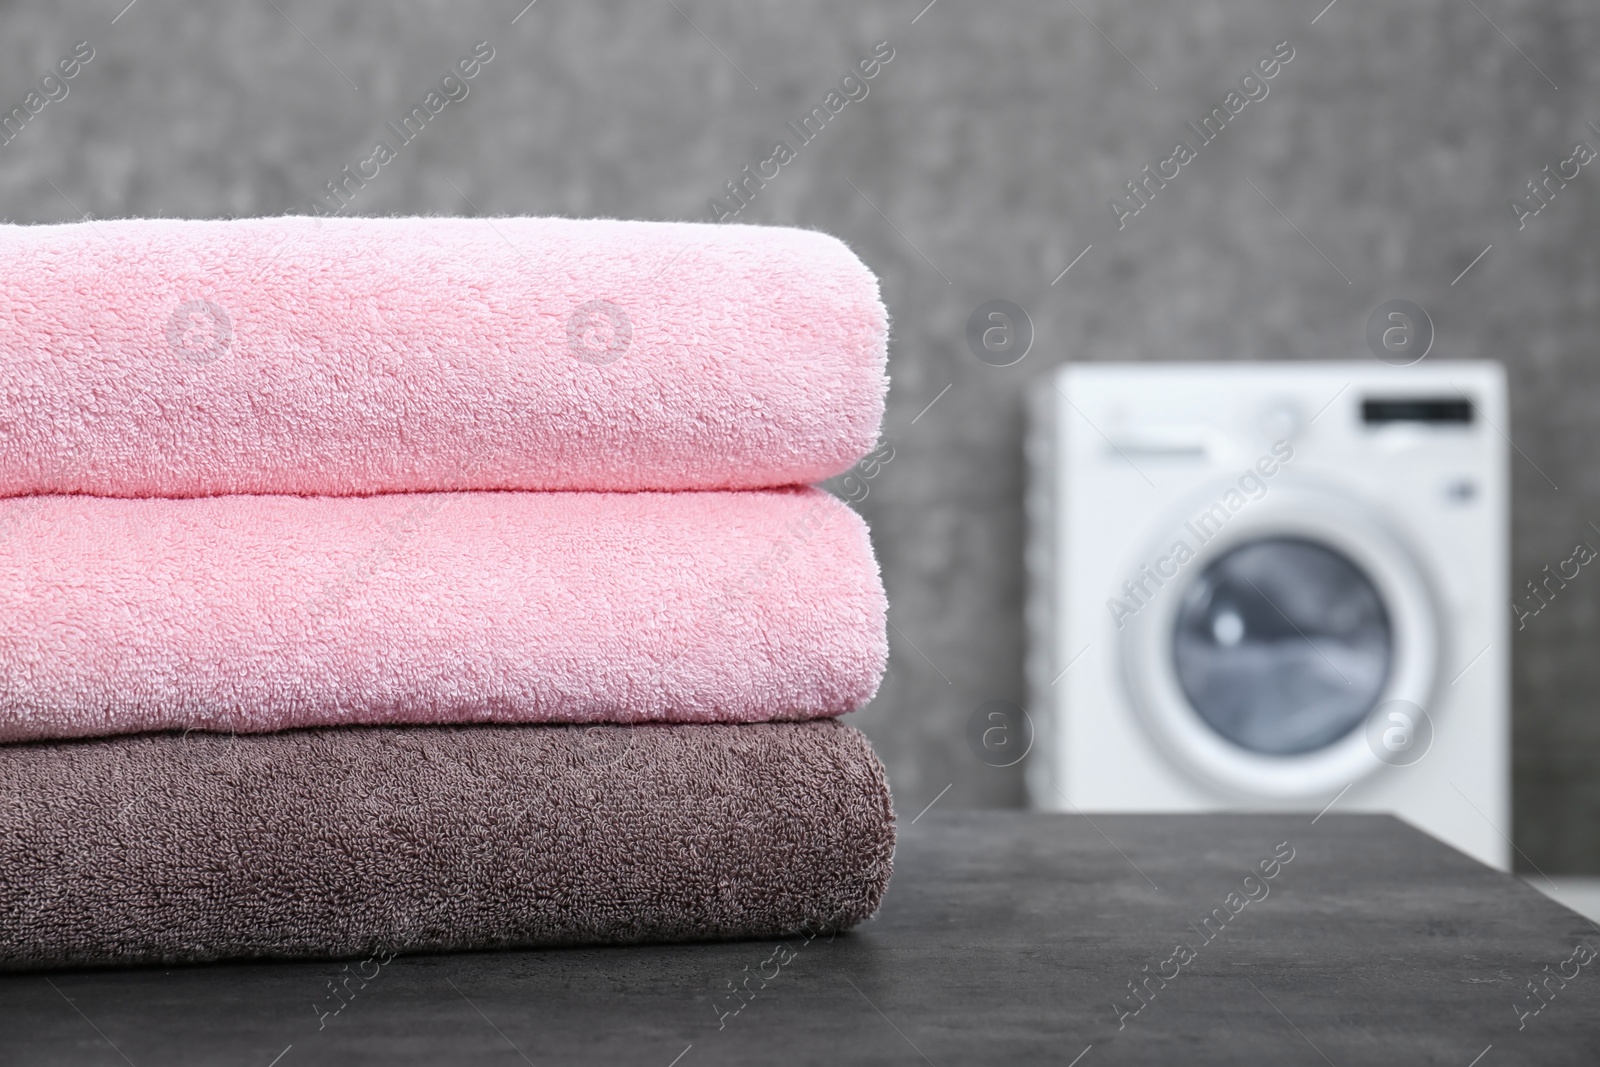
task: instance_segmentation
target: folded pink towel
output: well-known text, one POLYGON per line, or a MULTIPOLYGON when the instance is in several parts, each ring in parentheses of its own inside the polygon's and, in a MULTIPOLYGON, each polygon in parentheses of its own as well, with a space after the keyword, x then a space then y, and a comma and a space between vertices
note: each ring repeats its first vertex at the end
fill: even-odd
POLYGON ((130 220, 43 226, 0 226, 0 494, 81 493, 115 496, 198 496, 230 493, 353 494, 422 490, 582 490, 737 489, 813 482, 846 470, 873 446, 883 410, 887 325, 875 277, 839 240, 820 233, 777 227, 523 218, 284 218, 223 221, 130 220))
POLYGON ((250 732, 335 724, 499 722, 737 722, 810 718, 850 712, 873 696, 887 655, 884 594, 865 526, 849 507, 816 489, 730 493, 469 493, 330 498, 238 496, 175 500, 52 496, 0 500, 0 742, 190 728, 250 732))

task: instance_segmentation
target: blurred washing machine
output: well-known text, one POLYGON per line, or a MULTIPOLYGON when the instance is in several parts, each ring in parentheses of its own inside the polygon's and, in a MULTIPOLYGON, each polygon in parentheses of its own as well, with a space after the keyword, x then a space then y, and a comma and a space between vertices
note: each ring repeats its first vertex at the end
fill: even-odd
POLYGON ((1027 770, 1030 794, 1039 808, 1089 811, 1323 810, 1391 812, 1488 864, 1509 868, 1509 706, 1507 405, 1503 369, 1490 362, 1432 362, 1406 367, 1353 363, 1069 365, 1042 381, 1034 396, 1029 440, 1029 689, 1036 739, 1027 770))

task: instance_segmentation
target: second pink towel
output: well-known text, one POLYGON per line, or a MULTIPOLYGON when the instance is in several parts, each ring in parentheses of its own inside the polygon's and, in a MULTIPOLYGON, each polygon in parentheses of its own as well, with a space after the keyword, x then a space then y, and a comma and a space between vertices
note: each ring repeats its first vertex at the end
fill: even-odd
POLYGON ((53 496, 0 500, 0 742, 194 728, 251 732, 334 724, 505 722, 763 721, 836 715, 856 709, 875 693, 887 656, 884 594, 865 526, 850 508, 816 489, 731 493, 454 493, 335 498, 236 496, 174 501, 53 496))

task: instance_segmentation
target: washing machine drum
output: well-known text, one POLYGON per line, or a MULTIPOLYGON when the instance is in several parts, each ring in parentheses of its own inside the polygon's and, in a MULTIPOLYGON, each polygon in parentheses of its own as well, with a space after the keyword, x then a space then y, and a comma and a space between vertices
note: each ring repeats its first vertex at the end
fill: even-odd
POLYGON ((1381 698, 1390 675, 1394 647, 1388 613, 1374 584, 1349 558, 1326 545, 1302 539, 1271 536, 1241 544, 1212 561, 1185 591, 1172 628, 1172 655, 1178 682, 1195 713, 1218 734, 1245 750, 1272 755, 1295 755, 1322 749, 1358 729, 1381 698))
POLYGON ((1199 512, 1198 506, 1175 514, 1131 570, 1167 577, 1119 632, 1127 690, 1151 734, 1180 769, 1238 796, 1265 798, 1309 797, 1343 787, 1384 765, 1385 755, 1373 749, 1369 735, 1397 707, 1425 716, 1436 679, 1441 637, 1434 598, 1417 557, 1391 527, 1357 500, 1331 490, 1284 487, 1243 509, 1201 545, 1184 519, 1199 512), (1193 550, 1172 574, 1175 531, 1186 531, 1193 550), (1165 563, 1143 564, 1165 555, 1165 563))

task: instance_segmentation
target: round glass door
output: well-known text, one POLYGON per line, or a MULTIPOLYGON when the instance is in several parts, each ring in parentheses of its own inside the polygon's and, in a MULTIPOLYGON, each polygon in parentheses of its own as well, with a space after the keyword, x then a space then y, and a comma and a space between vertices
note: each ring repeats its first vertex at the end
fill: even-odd
POLYGON ((1173 623, 1171 648, 1177 681, 1190 706, 1213 731, 1244 750, 1272 756, 1300 755, 1328 747, 1360 727, 1385 690, 1393 666, 1394 644, 1389 615, 1374 583, 1347 556, 1317 541, 1292 537, 1270 537, 1244 542, 1214 559, 1186 591, 1173 623))

